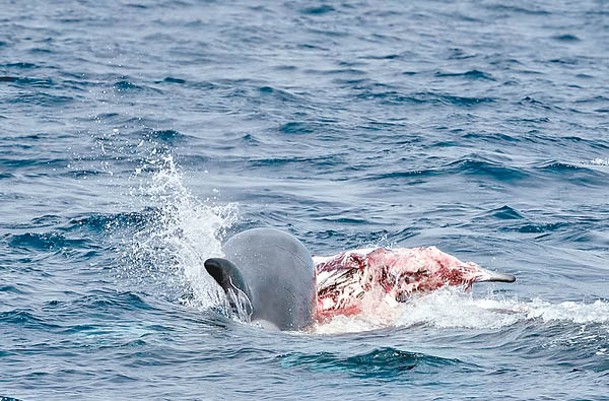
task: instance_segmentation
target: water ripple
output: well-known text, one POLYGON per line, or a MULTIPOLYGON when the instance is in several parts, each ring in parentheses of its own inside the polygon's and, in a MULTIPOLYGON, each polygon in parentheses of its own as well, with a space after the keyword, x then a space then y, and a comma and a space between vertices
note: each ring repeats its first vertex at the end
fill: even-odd
POLYGON ((29 233, 14 235, 10 235, 7 242, 12 247, 31 250, 55 251, 63 249, 85 249, 90 248, 94 245, 89 241, 85 239, 80 239, 68 238, 61 234, 52 232, 50 233, 29 233))
POLYGON ((342 373, 359 378, 369 378, 390 379, 406 375, 411 371, 440 371, 444 367, 462 364, 461 360, 443 358, 425 354, 405 351, 396 348, 389 347, 376 349, 366 353, 346 356, 330 352, 322 352, 313 354, 293 353, 285 354, 277 357, 282 366, 287 368, 302 367, 314 371, 323 372, 342 373))

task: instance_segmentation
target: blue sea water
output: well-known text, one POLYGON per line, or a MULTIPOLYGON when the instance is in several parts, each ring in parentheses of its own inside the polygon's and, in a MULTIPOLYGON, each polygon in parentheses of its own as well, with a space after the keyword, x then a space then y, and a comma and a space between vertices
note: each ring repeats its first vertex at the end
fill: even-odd
POLYGON ((565 1, 337 1, 69 0, 58 2, 0 0, 0 396, 29 400, 112 399, 212 400, 225 399, 609 400, 609 4, 603 0, 565 1), (301 333, 269 332, 228 317, 215 286, 200 269, 204 258, 220 254, 221 240, 243 229, 268 225, 292 232, 317 256, 368 246, 435 246, 462 259, 518 276, 516 284, 476 285, 472 293, 448 289, 357 318, 339 318, 301 333))

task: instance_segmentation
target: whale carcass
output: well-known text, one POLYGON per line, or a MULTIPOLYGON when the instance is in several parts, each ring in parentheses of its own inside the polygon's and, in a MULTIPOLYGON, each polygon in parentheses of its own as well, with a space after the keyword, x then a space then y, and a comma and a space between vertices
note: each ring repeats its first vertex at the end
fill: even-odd
POLYGON ((412 295, 431 292, 445 286, 459 286, 469 291, 473 283, 486 281, 513 282, 516 278, 512 275, 487 271, 473 262, 464 262, 433 247, 427 247, 390 249, 380 248, 346 251, 330 257, 313 257, 316 267, 317 321, 324 321, 336 315, 352 315, 360 313, 364 302, 370 301, 406 302, 412 295))

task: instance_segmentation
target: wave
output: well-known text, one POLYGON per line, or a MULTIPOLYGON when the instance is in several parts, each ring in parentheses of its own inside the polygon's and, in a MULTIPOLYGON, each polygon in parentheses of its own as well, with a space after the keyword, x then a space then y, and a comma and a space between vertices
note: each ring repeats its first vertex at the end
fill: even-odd
POLYGON ((577 183, 577 185, 587 187, 600 186, 604 187, 607 179, 607 174, 602 169, 594 168, 595 166, 591 164, 587 165, 583 163, 573 164, 561 162, 554 160, 550 160, 539 166, 535 166, 535 170, 541 172, 544 176, 557 177, 562 180, 566 180, 577 183))
POLYGON ((70 231, 82 230, 94 233, 101 233, 114 231, 116 229, 124 229, 131 228, 135 230, 141 229, 153 219, 158 210, 153 207, 147 207, 138 212, 100 213, 90 214, 71 218, 67 224, 65 230, 70 231))
POLYGON ((555 160, 551 160, 542 164, 542 165, 538 167, 539 170, 557 173, 583 172, 587 172, 594 173, 594 171, 584 167, 573 164, 560 162, 555 160))
POLYGON ((284 368, 302 367, 317 372, 345 373, 358 378, 367 378, 390 379, 404 375, 413 370, 435 370, 446 366, 464 364, 464 362, 454 358, 444 358, 417 352, 411 352, 392 347, 374 348, 370 351, 351 355, 344 355, 337 352, 329 352, 307 353, 293 352, 277 356, 276 358, 284 368))
POLYGON ((487 213, 487 215, 499 220, 518 220, 526 218, 518 210, 507 205, 505 205, 499 208, 491 210, 487 213))
POLYGON ((52 108, 55 107, 64 106, 75 101, 75 97, 71 96, 61 95, 56 95, 48 93, 42 92, 22 94, 8 99, 8 103, 15 104, 19 104, 34 105, 52 108))
POLYGON ((46 302, 42 309, 45 312, 56 316, 69 315, 77 311, 81 314, 85 314, 89 311, 93 314, 110 313, 114 315, 120 310, 122 312, 135 310, 139 311, 152 309, 152 306, 145 301, 140 295, 132 292, 112 292, 99 290, 93 294, 83 295, 67 300, 53 300, 46 302))
POLYGON ((445 167, 446 171, 455 173, 481 177, 488 177, 500 182, 517 182, 528 178, 529 174, 523 169, 506 166, 502 163, 476 155, 469 155, 461 158, 449 164, 445 167))
POLYGON ((402 93, 396 90, 388 90, 380 92, 369 88, 364 88, 357 96, 358 99, 365 100, 378 100, 381 104, 388 105, 420 104, 441 105, 446 105, 467 108, 472 108, 481 105, 495 102, 496 98, 488 97, 462 96, 452 95, 444 93, 428 92, 402 93))
POLYGON ((8 243, 11 247, 23 249, 42 251, 52 251, 66 249, 81 249, 94 248, 94 245, 89 241, 85 239, 78 239, 68 238, 56 232, 51 232, 49 233, 29 233, 13 235, 9 235, 8 239, 8 243))
POLYGON ((61 326, 51 323, 31 312, 23 310, 12 310, 0 312, 0 322, 4 325, 12 325, 17 326, 21 329, 38 329, 51 330, 60 328, 61 326))
MULTIPOLYGON (((524 169, 517 167, 512 167, 501 162, 475 154, 470 154, 449 162, 433 167, 392 171, 385 171, 378 173, 372 173, 364 175, 359 179, 364 181, 393 180, 407 181, 412 185, 421 183, 432 178, 451 175, 460 175, 483 179, 488 179, 499 182, 510 183, 520 183, 530 178, 530 174, 524 169)), ((434 146, 441 146, 437 144, 434 146)))
POLYGON ((450 77, 463 78, 473 80, 487 80, 496 81, 496 79, 490 74, 486 72, 474 69, 473 70, 469 70, 465 72, 460 73, 444 72, 436 72, 435 75, 437 77, 443 77, 452 78, 450 77))
POLYGON ((607 158, 597 158, 587 161, 586 161, 581 164, 592 166, 605 167, 609 167, 609 157, 607 158))

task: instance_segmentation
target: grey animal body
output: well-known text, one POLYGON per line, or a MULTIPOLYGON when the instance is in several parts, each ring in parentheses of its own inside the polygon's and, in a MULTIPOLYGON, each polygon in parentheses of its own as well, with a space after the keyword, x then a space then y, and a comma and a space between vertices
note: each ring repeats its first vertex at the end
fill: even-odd
POLYGON ((309 252, 303 244, 290 234, 272 228, 258 228, 244 231, 230 238, 223 246, 224 258, 212 258, 205 261, 204 265, 209 274, 222 286, 233 307, 237 307, 236 301, 239 296, 247 296, 252 321, 259 321, 263 327, 275 327, 281 330, 300 330, 312 322, 316 308, 315 266, 309 252))

